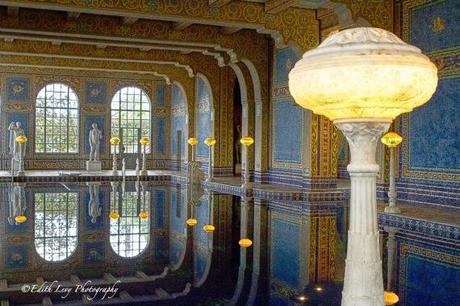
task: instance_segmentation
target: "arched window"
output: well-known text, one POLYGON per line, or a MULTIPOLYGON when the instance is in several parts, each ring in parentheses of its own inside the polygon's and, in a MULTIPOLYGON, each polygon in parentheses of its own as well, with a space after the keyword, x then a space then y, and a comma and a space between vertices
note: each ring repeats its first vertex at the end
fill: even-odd
MULTIPOLYGON (((116 136, 121 138, 125 149, 125 153, 139 153, 139 139, 142 137, 150 137, 151 133, 151 109, 150 100, 145 91, 137 87, 124 87, 116 92, 112 100, 111 107, 111 133, 112 137, 116 136)), ((146 148, 147 153, 150 153, 150 143, 146 148)))
POLYGON ((42 88, 38 94, 36 101, 35 132, 35 152, 40 153, 78 153, 79 135, 79 104, 77 95, 70 87, 64 84, 57 83, 49 84, 42 88))
POLYGON ((62 261, 69 257, 75 250, 77 246, 78 214, 78 193, 74 192, 65 192, 63 193, 35 193, 34 197, 35 209, 35 219, 34 223, 35 231, 35 247, 38 254, 47 261, 62 261))
POLYGON ((115 253, 122 257, 134 257, 140 254, 147 246, 149 242, 150 228, 150 217, 140 219, 139 214, 142 206, 145 206, 141 209, 149 212, 150 202, 150 192, 146 191, 145 193, 145 197, 140 195, 136 192, 126 192, 123 197, 121 197, 122 204, 119 210, 120 217, 117 219, 110 219, 110 244, 115 253), (140 202, 145 200, 145 203, 140 202))

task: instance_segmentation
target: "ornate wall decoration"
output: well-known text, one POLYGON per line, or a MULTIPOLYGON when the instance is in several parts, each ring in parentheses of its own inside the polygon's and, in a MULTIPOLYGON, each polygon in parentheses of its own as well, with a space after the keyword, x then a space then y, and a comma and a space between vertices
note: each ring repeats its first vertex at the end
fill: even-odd
POLYGON ((18 244, 20 245, 11 245, 6 247, 5 254, 5 266, 8 268, 22 268, 27 266, 29 262, 28 261, 28 249, 26 245, 18 244))
POLYGON ((458 182, 460 178, 460 123, 456 118, 460 88, 460 28, 449 26, 456 22, 455 12, 459 10, 456 1, 452 0, 438 1, 427 1, 415 0, 403 2, 403 23, 402 32, 404 40, 421 48, 438 66, 440 79, 436 93, 428 103, 416 109, 408 115, 401 116, 401 130, 404 140, 401 146, 402 177, 409 178, 425 179, 433 181, 447 181, 458 182))
MULTIPOLYGON (((220 8, 210 9, 207 0, 200 0, 192 2, 184 1, 167 0, 163 1, 138 1, 134 2, 130 1, 107 2, 95 1, 53 0, 22 0, 23 3, 32 3, 37 2, 44 6, 49 5, 75 9, 90 9, 102 11, 108 10, 112 12, 119 11, 122 15, 127 12, 131 12, 139 15, 144 14, 148 17, 154 17, 183 18, 195 20, 199 23, 209 23, 213 21, 223 22, 224 21, 235 24, 242 23, 248 23, 252 24, 261 31, 277 33, 281 34, 284 42, 294 41, 302 48, 307 49, 311 48, 318 43, 317 38, 317 32, 314 28, 317 24, 314 11, 294 8, 291 8, 275 15, 269 15, 265 13, 265 8, 263 4, 246 2, 230 3, 220 8)), ((132 27, 120 27, 118 24, 119 31, 128 31, 137 26, 141 23, 137 21, 132 27)), ((151 27, 157 32, 164 32, 168 30, 163 26, 156 27, 151 27)), ((68 25, 67 27, 75 27, 75 25, 68 25)), ((87 25, 90 26, 94 25, 94 23, 87 25)))
POLYGON ((454 300, 458 300, 459 296, 452 291, 444 291, 440 287, 437 292, 430 294, 433 284, 433 280, 436 279, 436 283, 448 284, 454 282, 459 272, 460 258, 458 252, 452 252, 446 248, 439 248, 423 243, 416 243, 405 239, 399 242, 399 257, 399 278, 398 280, 400 301, 406 305, 417 304, 421 299, 428 303, 447 304, 454 300), (410 286, 411 283, 418 283, 417 287, 410 286))
POLYGON ((101 82, 90 81, 85 83, 85 97, 86 103, 96 103, 103 104, 106 100, 107 90, 107 86, 105 83, 101 82))
POLYGON ((30 83, 29 79, 25 78, 9 78, 6 80, 7 88, 7 101, 10 102, 26 102, 29 100, 30 96, 30 83))

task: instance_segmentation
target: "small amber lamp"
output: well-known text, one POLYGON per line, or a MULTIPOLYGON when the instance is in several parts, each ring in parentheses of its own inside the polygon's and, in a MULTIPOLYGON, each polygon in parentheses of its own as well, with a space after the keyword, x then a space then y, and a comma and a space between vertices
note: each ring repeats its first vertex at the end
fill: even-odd
POLYGON ((215 230, 215 226, 211 224, 207 224, 203 226, 203 230, 208 233, 216 231, 215 230))
POLYGON ((110 217, 111 219, 116 220, 120 218, 120 216, 117 212, 113 211, 112 213, 111 211, 110 217))
POLYGON ((150 142, 150 141, 148 137, 142 137, 139 141, 140 144, 146 146, 144 145, 148 145, 150 142))
POLYGON ((254 142, 254 139, 253 138, 249 136, 245 136, 240 139, 240 143, 245 146, 247 147, 251 146, 254 142))
POLYGON ((188 139, 187 142, 189 145, 194 146, 198 144, 198 139, 196 137, 192 137, 188 139))
POLYGON ((187 225, 192 227, 196 225, 197 224, 197 220, 194 218, 190 218, 186 220, 186 223, 187 225))
POLYGON ((23 215, 19 215, 15 217, 15 221, 20 224, 24 223, 25 221, 26 223, 27 217, 23 215))
POLYGON ((391 291, 385 291, 384 294, 384 301, 385 305, 389 306, 391 305, 395 305, 399 300, 399 298, 397 294, 391 291))
POLYGON ((381 142, 390 148, 394 148, 398 146, 402 141, 403 139, 400 135, 395 132, 388 132, 381 138, 381 142))
POLYGON ((147 211, 142 211, 139 213, 139 217, 142 219, 144 219, 148 218, 149 214, 147 211))
POLYGON ((23 144, 27 142, 27 137, 23 135, 19 135, 21 136, 16 137, 16 141, 20 144, 23 144))
POLYGON ((208 146, 212 146, 216 144, 216 139, 212 137, 209 137, 204 140, 204 144, 206 144, 208 146))
POLYGON ((238 242, 241 247, 246 248, 250 247, 252 245, 253 241, 247 238, 242 238, 244 239, 240 239, 239 242, 238 242))
POLYGON ((120 142, 120 138, 118 137, 113 137, 110 139, 110 143, 113 145, 118 145, 120 142))

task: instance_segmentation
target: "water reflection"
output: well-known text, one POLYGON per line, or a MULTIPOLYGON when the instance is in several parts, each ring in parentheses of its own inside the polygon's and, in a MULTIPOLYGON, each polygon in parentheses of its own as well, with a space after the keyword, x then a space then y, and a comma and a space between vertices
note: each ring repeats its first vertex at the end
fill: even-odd
POLYGON ((150 240, 150 218, 148 218, 150 209, 150 192, 146 190, 145 182, 141 184, 136 181, 136 191, 126 191, 122 188, 117 190, 117 186, 113 187, 117 192, 112 192, 113 197, 111 201, 112 204, 111 211, 118 214, 118 218, 111 218, 110 223, 110 245, 115 253, 122 257, 135 257, 142 253, 146 248, 150 240))
POLYGON ((35 249, 40 256, 47 261, 62 261, 69 257, 75 250, 77 246, 77 240, 78 224, 77 220, 78 204, 78 193, 74 192, 38 192, 34 194, 34 207, 35 249))
MULTIPOLYGON (((17 296, 21 294, 15 285, 26 282, 34 283, 38 277, 50 280, 89 279, 102 282, 122 280, 128 293, 136 300, 142 296, 147 303, 163 299, 174 299, 173 305, 340 305, 345 257, 348 207, 342 203, 310 203, 270 201, 187 189, 188 185, 177 185, 152 182, 100 183, 92 182, 88 184, 50 185, 0 185, 0 198, 9 204, 0 207, 0 254, 4 254, 4 261, 0 262, 0 273, 17 296), (252 245, 244 249, 238 242, 243 238, 251 240, 252 245), (195 226, 188 226, 185 221, 193 215, 197 222, 195 226), (27 217, 25 222, 17 224, 15 217, 21 215, 27 217), (204 230, 205 225, 215 226, 213 230, 204 230)), ((381 224, 382 234, 381 246, 386 290, 395 292, 400 298, 399 306, 417 304, 419 300, 429 301, 430 305, 438 305, 458 299, 457 291, 459 268, 458 240, 445 237, 441 238, 430 231, 422 235, 411 229, 381 224)), ((42 297, 32 300, 24 300, 30 303, 40 303, 42 297)), ((22 304, 11 298, 10 303, 22 304)))

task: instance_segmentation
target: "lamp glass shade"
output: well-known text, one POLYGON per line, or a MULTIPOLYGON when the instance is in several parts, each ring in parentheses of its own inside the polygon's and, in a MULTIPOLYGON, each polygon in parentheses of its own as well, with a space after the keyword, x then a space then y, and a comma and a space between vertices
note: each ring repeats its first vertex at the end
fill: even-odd
POLYGON ((403 138, 398 134, 394 132, 388 132, 381 138, 381 142, 386 145, 386 146, 391 148, 396 147, 402 142, 403 138))
POLYGON ((203 226, 203 230, 208 233, 210 232, 214 232, 215 230, 215 226, 211 224, 207 224, 203 226))
POLYGON ((195 226, 197 224, 197 220, 194 218, 190 218, 186 220, 186 224, 190 226, 195 226))
POLYGON ((252 244, 252 240, 251 240, 247 238, 242 238, 244 239, 240 239, 239 242, 238 242, 241 247, 246 248, 250 247, 252 244))
POLYGON ((27 217, 23 215, 19 215, 15 217, 15 221, 20 224, 24 223, 25 221, 26 223, 27 217))
POLYGON ((212 146, 216 144, 216 139, 212 137, 209 137, 205 139, 204 142, 207 146, 212 146))
POLYGON ((139 141, 140 144, 143 145, 147 145, 151 142, 150 141, 148 137, 142 137, 139 141))
POLYGON ((392 305, 396 304, 399 300, 399 298, 397 294, 391 291, 385 291, 384 294, 384 301, 385 305, 392 305))
POLYGON ((357 119, 377 119, 392 120, 397 116, 425 103, 429 100, 435 91, 438 79, 436 66, 416 47, 407 44, 391 32, 378 28, 363 27, 344 30, 333 34, 326 39, 316 48, 305 53, 289 73, 289 90, 297 104, 318 114, 323 115, 332 120, 357 119))
POLYGON ((120 142, 121 141, 119 137, 113 137, 110 139, 110 143, 113 145, 118 145, 120 142))
POLYGON ((189 145, 193 146, 198 144, 198 139, 194 137, 192 137, 188 139, 187 142, 189 145))
POLYGON ((254 142, 254 139, 253 138, 249 136, 245 136, 240 139, 240 143, 245 146, 247 147, 251 146, 254 142))
POLYGON ((139 213, 139 217, 142 219, 144 219, 148 218, 149 214, 147 211, 142 211, 139 213))
POLYGON ((16 137, 16 141, 21 144, 23 144, 27 142, 27 137, 23 135, 19 135, 21 136, 16 137))
POLYGON ((113 211, 112 213, 111 211, 110 217, 111 219, 116 220, 120 218, 120 216, 117 212, 113 211))

